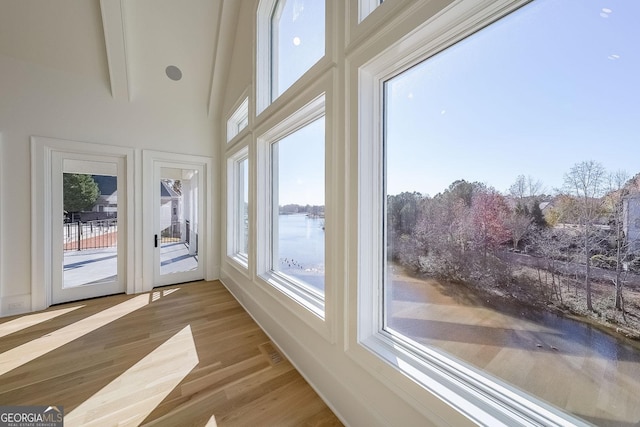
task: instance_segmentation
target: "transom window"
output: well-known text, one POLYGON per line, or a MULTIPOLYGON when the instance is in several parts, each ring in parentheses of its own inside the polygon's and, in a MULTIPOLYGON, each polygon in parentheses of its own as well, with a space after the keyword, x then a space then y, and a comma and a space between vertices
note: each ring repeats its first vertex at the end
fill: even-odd
POLYGON ((231 141, 243 130, 248 126, 248 118, 249 114, 248 105, 248 97, 245 97, 244 99, 228 120, 227 123, 227 142, 231 141))
POLYGON ((259 4, 257 14, 257 24, 256 113, 259 114, 296 82, 325 55, 325 0, 262 0, 259 4))
POLYGON ((279 96, 297 80, 323 56, 325 51, 325 2, 317 0, 280 0, 276 3, 271 20, 271 101, 279 96))

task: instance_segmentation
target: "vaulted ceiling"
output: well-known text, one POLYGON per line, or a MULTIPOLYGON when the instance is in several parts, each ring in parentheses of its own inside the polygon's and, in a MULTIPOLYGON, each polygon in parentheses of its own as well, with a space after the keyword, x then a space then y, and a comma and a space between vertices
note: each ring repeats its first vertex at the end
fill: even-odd
POLYGON ((105 92, 117 99, 133 102, 138 100, 195 103, 211 114, 216 109, 214 92, 223 88, 226 75, 226 55, 233 41, 234 25, 240 1, 236 0, 0 0, 0 54, 45 67, 104 84, 105 92), (168 77, 166 71, 168 66, 178 67, 171 76, 182 75, 177 81, 168 77))

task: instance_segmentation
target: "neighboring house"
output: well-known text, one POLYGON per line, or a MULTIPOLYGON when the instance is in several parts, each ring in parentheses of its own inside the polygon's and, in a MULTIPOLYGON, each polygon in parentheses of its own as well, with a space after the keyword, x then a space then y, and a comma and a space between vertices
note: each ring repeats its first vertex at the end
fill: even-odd
POLYGON ((544 215, 546 213, 553 208, 553 204, 552 201, 547 201, 539 203, 539 207, 544 215))
POLYGON ((636 193, 623 198, 623 230, 627 238, 629 245, 629 252, 636 253, 640 253, 640 193, 636 193))
POLYGON ((163 236, 170 237, 180 236, 181 216, 182 215, 180 202, 181 197, 166 181, 161 181, 161 189, 160 226, 163 236))
POLYGON ((97 185, 100 191, 100 195, 93 208, 92 211, 97 212, 104 212, 108 214, 107 217, 113 217, 117 216, 117 177, 111 176, 94 175, 93 178, 97 185))

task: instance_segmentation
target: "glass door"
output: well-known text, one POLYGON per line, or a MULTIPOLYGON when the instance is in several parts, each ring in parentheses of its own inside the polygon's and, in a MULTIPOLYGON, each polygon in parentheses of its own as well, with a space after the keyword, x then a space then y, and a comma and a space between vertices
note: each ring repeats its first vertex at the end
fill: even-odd
POLYGON ((53 223, 52 250, 53 273, 52 288, 52 303, 58 303, 124 292, 125 288, 124 253, 126 236, 124 219, 126 191, 122 174, 124 168, 123 159, 90 155, 82 155, 58 152, 53 155, 52 205, 53 209, 52 219, 53 223))
POLYGON ((157 286, 204 279, 204 271, 200 257, 201 220, 203 211, 202 200, 202 166, 192 165, 173 164, 165 162, 156 162, 155 173, 155 207, 154 262, 155 266, 154 283, 157 286))

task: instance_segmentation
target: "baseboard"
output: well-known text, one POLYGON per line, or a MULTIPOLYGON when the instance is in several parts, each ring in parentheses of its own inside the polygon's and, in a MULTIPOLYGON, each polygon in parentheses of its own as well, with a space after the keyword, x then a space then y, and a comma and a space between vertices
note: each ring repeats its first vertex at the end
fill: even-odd
POLYGON ((261 318, 273 321, 272 317, 252 295, 246 291, 228 274, 222 269, 220 280, 226 288, 280 350, 307 382, 341 421, 345 426, 354 425, 381 426, 389 424, 380 415, 357 394, 349 384, 338 377, 333 372, 316 354, 312 352, 281 324, 276 322, 272 325, 266 325, 261 318), (307 365, 312 364, 314 372, 307 372, 299 361, 303 361, 307 365), (275 335, 286 335, 286 341, 277 339, 275 335), (353 414, 358 414, 355 424, 349 422, 349 420, 354 421, 353 414), (345 408, 353 416, 349 416, 343 412, 345 408), (280 331, 272 330, 271 327, 280 329, 280 331), (320 379, 323 385, 315 379, 320 379), (335 404, 336 401, 342 408, 335 404))
POLYGON ((24 294, 22 295, 12 296, 8 296, 0 298, 0 317, 3 317, 28 313, 31 311, 31 294, 24 294))

